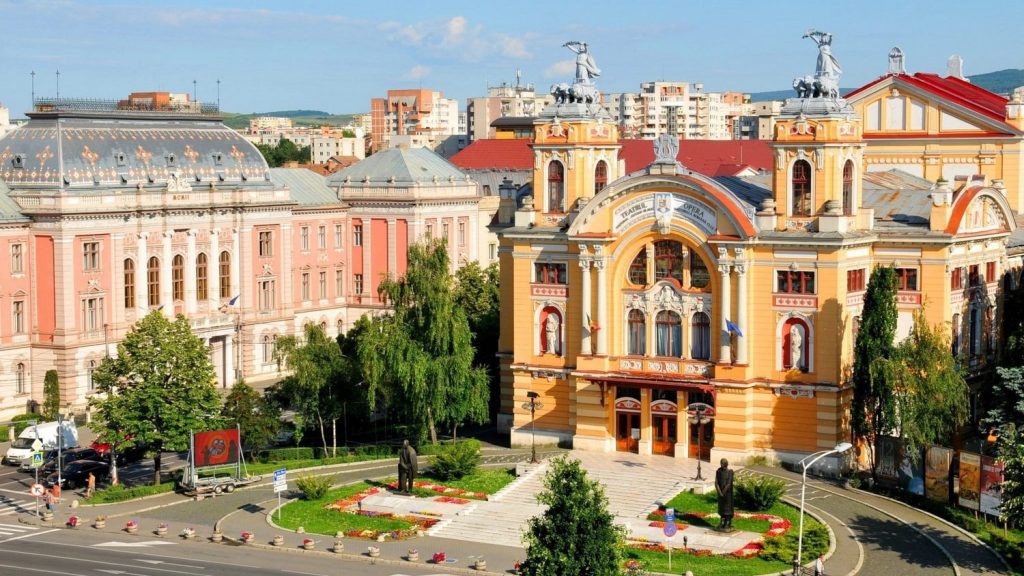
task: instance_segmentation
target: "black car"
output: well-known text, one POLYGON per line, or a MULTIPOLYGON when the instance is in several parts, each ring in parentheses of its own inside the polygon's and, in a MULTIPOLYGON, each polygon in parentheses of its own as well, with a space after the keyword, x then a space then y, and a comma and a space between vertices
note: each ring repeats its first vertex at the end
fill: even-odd
MULTIPOLYGON (((94 475, 97 481, 106 478, 109 472, 109 463, 92 460, 78 460, 66 464, 61 473, 62 488, 72 490, 78 486, 85 486, 88 482, 88 476, 90 472, 94 475)), ((57 484, 58 478, 58 474, 55 471, 46 477, 45 484, 48 488, 57 484)))
MULTIPOLYGON (((99 452, 92 448, 78 448, 63 450, 60 456, 65 465, 68 463, 80 460, 87 460, 101 462, 105 460, 99 452)), ((46 476, 57 471, 57 459, 54 458, 40 469, 40 476, 46 476)))

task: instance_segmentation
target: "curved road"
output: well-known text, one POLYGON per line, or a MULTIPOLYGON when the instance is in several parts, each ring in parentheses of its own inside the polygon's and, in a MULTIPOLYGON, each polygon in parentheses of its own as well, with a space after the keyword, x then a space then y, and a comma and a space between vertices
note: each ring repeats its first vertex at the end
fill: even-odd
MULTIPOLYGON (((808 479, 805 501, 806 508, 828 522, 836 537, 836 550, 826 566, 826 572, 831 575, 859 574, 866 576, 941 576, 1006 575, 1011 573, 996 554, 961 531, 921 511, 863 491, 843 488, 826 481, 808 479)), ((787 499, 799 506, 801 475, 775 468, 754 468, 759 473, 776 476, 787 482, 787 499)))

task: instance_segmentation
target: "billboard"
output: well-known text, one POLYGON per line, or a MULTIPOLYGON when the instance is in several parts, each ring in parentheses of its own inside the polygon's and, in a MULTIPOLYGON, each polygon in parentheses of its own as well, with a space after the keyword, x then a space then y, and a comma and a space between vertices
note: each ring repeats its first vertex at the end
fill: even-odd
POLYGON ((950 490, 949 478, 952 453, 952 449, 936 446, 932 446, 927 449, 925 459, 925 494, 930 499, 941 502, 948 502, 950 490))
POLYGON ((878 459, 876 471, 879 480, 886 485, 895 485, 899 479, 899 463, 900 441, 894 437, 882 436, 877 439, 878 451, 878 459))
POLYGON ((959 505, 972 510, 978 510, 980 505, 981 459, 980 454, 965 452, 961 452, 959 463, 959 496, 958 501, 959 505))
POLYGON ((902 456, 899 472, 901 486, 909 493, 917 495, 924 495, 924 462, 920 452, 918 452, 916 460, 912 458, 912 454, 905 452, 902 456))
POLYGON ((193 446, 194 464, 196 468, 210 466, 216 466, 236 463, 239 459, 239 433, 237 428, 202 432, 194 434, 193 446))
POLYGON ((1000 483, 1002 482, 1003 464, 997 461, 994 457, 986 456, 982 456, 981 461, 980 496, 980 510, 982 513, 998 517, 1000 515, 1001 497, 1000 483))

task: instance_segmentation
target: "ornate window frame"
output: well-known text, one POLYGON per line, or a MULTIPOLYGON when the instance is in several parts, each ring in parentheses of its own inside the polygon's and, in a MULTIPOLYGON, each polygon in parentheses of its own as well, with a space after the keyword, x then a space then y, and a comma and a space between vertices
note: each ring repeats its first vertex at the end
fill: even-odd
POLYGON ((559 329, 559 339, 558 354, 554 354, 559 357, 566 357, 566 312, 564 303, 551 300, 534 301, 535 308, 533 322, 534 346, 534 356, 542 356, 546 355, 543 344, 542 334, 545 329, 543 322, 546 318, 544 311, 550 308, 555 310, 558 313, 560 322, 559 329))
POLYGON ((805 368, 800 372, 809 374, 814 372, 815 344, 815 330, 812 316, 796 312, 788 312, 780 316, 776 324, 775 345, 776 354, 775 365, 777 371, 786 371, 794 369, 785 367, 785 337, 784 328, 792 319, 802 324, 805 330, 804 343, 806 357, 805 368))
POLYGON ((792 217, 813 217, 814 213, 816 190, 816 185, 815 164, 812 157, 808 155, 801 148, 789 163, 787 169, 787 174, 786 187, 787 193, 786 214, 792 217), (808 181, 810 194, 807 214, 798 214, 793 211, 795 198, 794 193, 793 179, 794 167, 799 160, 806 162, 809 170, 808 181))

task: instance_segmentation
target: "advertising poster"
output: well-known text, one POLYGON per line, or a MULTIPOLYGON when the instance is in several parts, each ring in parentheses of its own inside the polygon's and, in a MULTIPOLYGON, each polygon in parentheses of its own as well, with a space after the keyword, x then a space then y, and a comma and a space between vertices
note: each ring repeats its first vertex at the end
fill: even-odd
POLYGON ((237 428, 202 432, 194 434, 194 442, 193 451, 196 468, 236 463, 239 458, 239 434, 237 428))
POLYGON ((982 513, 998 517, 1000 513, 1001 499, 1001 495, 1000 484, 1002 480, 1003 465, 993 457, 987 456, 982 456, 981 461, 980 504, 980 510, 982 513))
POLYGON ((959 475, 959 496, 958 501, 959 505, 972 510, 978 510, 980 505, 981 459, 979 454, 964 452, 960 452, 959 475))
POLYGON ((899 479, 898 464, 899 466, 899 442, 897 438, 883 436, 878 439, 878 457, 877 474, 879 481, 889 485, 895 485, 899 479))
POLYGON ((930 499, 941 502, 948 502, 950 490, 949 478, 952 453, 952 449, 936 446, 927 448, 925 459, 925 494, 930 499))
POLYGON ((908 493, 919 495, 924 495, 924 462, 923 455, 919 452, 915 461, 910 453, 904 453, 902 457, 902 462, 899 470, 900 484, 908 493))

